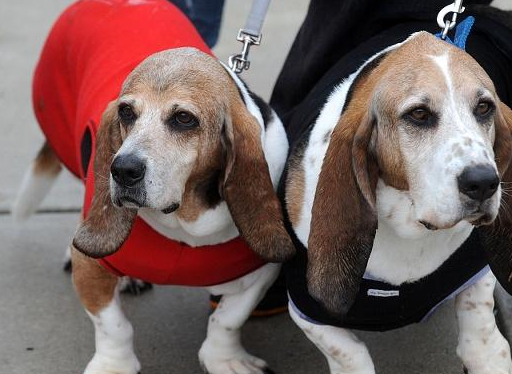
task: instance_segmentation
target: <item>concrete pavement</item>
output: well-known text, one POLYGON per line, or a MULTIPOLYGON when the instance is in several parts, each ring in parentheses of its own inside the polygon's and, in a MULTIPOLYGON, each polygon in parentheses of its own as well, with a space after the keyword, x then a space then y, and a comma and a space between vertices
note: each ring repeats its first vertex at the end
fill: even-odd
MULTIPOLYGON (((92 325, 79 303, 72 288, 69 275, 61 270, 63 250, 67 245, 78 220, 78 214, 38 214, 23 228, 16 227, 9 217, 0 217, 0 236, 3 240, 0 251, 0 311, 0 374, 79 374, 92 356, 94 339, 92 325)), ((203 290, 183 287, 157 287, 138 297, 123 295, 124 308, 135 329, 135 346, 145 374, 201 374, 196 354, 204 337, 208 313, 208 296, 203 290)), ((428 373, 461 374, 461 365, 455 354, 456 332, 453 309, 448 305, 426 323, 387 333, 357 333, 359 337, 367 342, 380 374, 424 374, 428 373)), ((278 374, 300 374, 327 373, 327 366, 318 350, 312 346, 286 314, 277 317, 250 320, 243 329, 243 338, 249 352, 264 358, 278 374)))
MULTIPOLYGON (((7 215, 0 215, 0 290, 0 374, 59 374, 80 373, 93 353, 93 330, 72 289, 68 275, 61 271, 61 259, 78 219, 77 213, 37 214, 22 227, 16 227, 7 215)), ((43 139, 33 118, 30 100, 30 83, 32 70, 49 27, 69 0, 18 0, 0 2, 0 108, 2 115, 0 145, 2 151, 1 164, 0 212, 8 209, 26 167, 43 139)), ((203 290, 175 287, 157 287, 141 297, 123 297, 126 311, 136 330, 136 349, 145 374, 178 373, 201 373, 196 354, 203 338, 208 314, 207 295, 203 290)), ((427 323, 388 333, 357 333, 370 346, 379 374, 423 373, 461 374, 461 365, 455 355, 456 335, 457 330, 453 311, 450 304, 443 308, 427 323)), ((327 366, 321 355, 285 315, 268 319, 252 320, 244 327, 244 341, 251 352, 266 359, 279 374, 327 373, 327 366)), ((252 69, 243 76, 255 91, 268 98, 273 83, 307 8, 308 0, 282 0, 273 2, 265 25, 263 45, 252 51, 252 69)), ((240 44, 233 39, 244 21, 250 5, 250 1, 228 0, 220 42, 215 51, 224 62, 229 54, 239 51, 240 44)), ((43 206, 56 210, 81 207, 83 188, 68 174, 63 175, 43 206)), ((506 6, 511 0, 498 0, 506 6)))

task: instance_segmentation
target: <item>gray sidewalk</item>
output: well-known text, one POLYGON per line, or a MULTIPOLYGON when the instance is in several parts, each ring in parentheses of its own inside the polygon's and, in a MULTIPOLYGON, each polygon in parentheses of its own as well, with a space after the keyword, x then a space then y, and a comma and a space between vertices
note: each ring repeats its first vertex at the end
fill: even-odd
MULTIPOLYGON (((80 373, 93 353, 93 330, 73 291, 69 277, 61 268, 63 254, 78 220, 77 213, 37 214, 21 227, 15 226, 7 214, 0 215, 0 289, 0 374, 59 374, 80 373)), ((0 5, 0 60, 1 164, 0 212, 7 211, 25 170, 41 143, 42 138, 32 113, 30 97, 31 74, 46 34, 58 14, 70 0, 1 0, 0 5)), ((125 309, 134 326, 136 334, 136 349, 145 374, 176 373, 201 373, 197 358, 197 351, 204 337, 208 311, 208 296, 203 290, 174 287, 156 287, 140 297, 123 297, 125 309)), ((387 333, 357 333, 360 338, 367 342, 380 374, 423 374, 427 373, 460 374, 463 369, 455 354, 457 329, 453 309, 450 302, 426 323, 387 333)), ((327 373, 327 366, 322 356, 306 339, 286 315, 265 319, 252 320, 243 328, 244 340, 249 351, 266 359, 278 374, 327 373)), ((307 8, 308 0, 276 0, 272 4, 266 24, 263 45, 253 50, 251 71, 243 75, 250 87, 268 99, 274 81, 307 8)), ((220 43, 215 52, 225 62, 228 55, 238 51, 241 45, 233 40, 250 7, 250 1, 228 0, 220 43)), ((83 187, 68 174, 63 174, 43 206, 57 210, 80 209, 83 187)), ((501 4, 511 6, 512 0, 498 0, 501 4)))

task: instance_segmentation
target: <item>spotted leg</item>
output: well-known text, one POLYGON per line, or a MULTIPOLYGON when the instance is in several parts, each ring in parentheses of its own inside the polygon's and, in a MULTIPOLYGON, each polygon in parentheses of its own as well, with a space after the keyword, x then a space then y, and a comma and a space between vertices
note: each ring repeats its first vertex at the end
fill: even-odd
POLYGON ((209 319, 206 339, 203 343, 199 353, 199 360, 208 374, 262 374, 271 372, 268 368, 266 362, 247 353, 241 343, 241 328, 273 282, 278 276, 280 265, 276 264, 268 264, 247 275, 232 282, 208 288, 209 292, 214 295, 223 294, 218 306, 209 319))
POLYGON ((469 374, 512 374, 512 364, 509 344, 502 335, 497 327, 493 311, 494 305, 493 295, 496 279, 490 271, 488 274, 474 285, 457 296, 455 305, 459 328, 459 334, 457 352, 469 374))
POLYGON ((94 325, 95 331, 95 354, 85 369, 84 374, 137 374, 140 369, 140 364, 133 351, 133 329, 130 323, 125 317, 120 305, 119 294, 119 278, 109 273, 95 260, 85 256, 72 247, 72 275, 76 291, 94 325))
POLYGON ((373 362, 365 344, 358 339, 351 331, 333 326, 316 324, 308 321, 298 314, 295 308, 290 303, 289 308, 290 314, 294 322, 302 329, 305 334, 317 347, 325 356, 328 362, 331 374, 375 374, 375 370, 373 362))

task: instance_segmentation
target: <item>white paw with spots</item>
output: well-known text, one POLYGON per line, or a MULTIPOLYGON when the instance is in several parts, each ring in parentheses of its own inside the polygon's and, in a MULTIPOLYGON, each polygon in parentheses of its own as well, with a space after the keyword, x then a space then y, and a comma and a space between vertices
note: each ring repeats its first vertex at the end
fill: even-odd
POLYGON ((140 372, 141 365, 135 355, 128 355, 125 357, 117 357, 115 358, 109 357, 96 353, 85 369, 84 374, 136 374, 140 372))
POLYGON ((228 349, 225 347, 220 347, 215 345, 207 339, 203 344, 199 352, 199 360, 205 371, 209 374, 264 374, 269 372, 268 367, 265 361, 247 353, 241 345, 233 346, 228 349))
POLYGON ((490 272, 474 285, 457 296, 455 304, 459 327, 459 343, 457 349, 457 353, 470 374, 512 374, 512 363, 509 343, 502 335, 497 327, 493 310, 494 305, 493 294, 496 278, 490 272))
POLYGON ((508 343, 502 335, 497 331, 490 336, 482 339, 476 342, 474 340, 474 336, 461 336, 459 345, 457 352, 463 361, 468 371, 468 374, 512 374, 512 364, 510 356, 510 349, 508 343))

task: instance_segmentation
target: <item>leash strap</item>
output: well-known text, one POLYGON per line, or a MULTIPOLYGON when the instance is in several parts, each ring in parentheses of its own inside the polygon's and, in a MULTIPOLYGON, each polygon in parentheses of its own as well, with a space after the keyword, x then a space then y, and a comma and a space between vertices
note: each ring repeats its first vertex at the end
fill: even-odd
POLYGON ((244 33, 258 38, 261 36, 261 32, 264 20, 266 16, 270 2, 270 0, 254 0, 249 14, 247 18, 245 26, 242 30, 244 33))
MULTIPOLYGON (((475 22, 475 18, 473 16, 469 16, 456 27, 456 32, 453 41, 447 36, 443 40, 463 50, 466 48, 466 43, 473 26, 475 22)), ((439 38, 443 39, 442 32, 435 35, 439 38)))
POLYGON ((240 29, 237 36, 237 40, 243 43, 242 52, 238 54, 234 54, 229 57, 228 63, 231 70, 239 75, 243 70, 247 70, 250 66, 250 62, 248 58, 250 47, 253 45, 259 45, 261 42, 262 34, 261 32, 264 20, 266 16, 270 2, 270 0, 254 0, 252 4, 251 9, 247 18, 244 28, 240 29))

